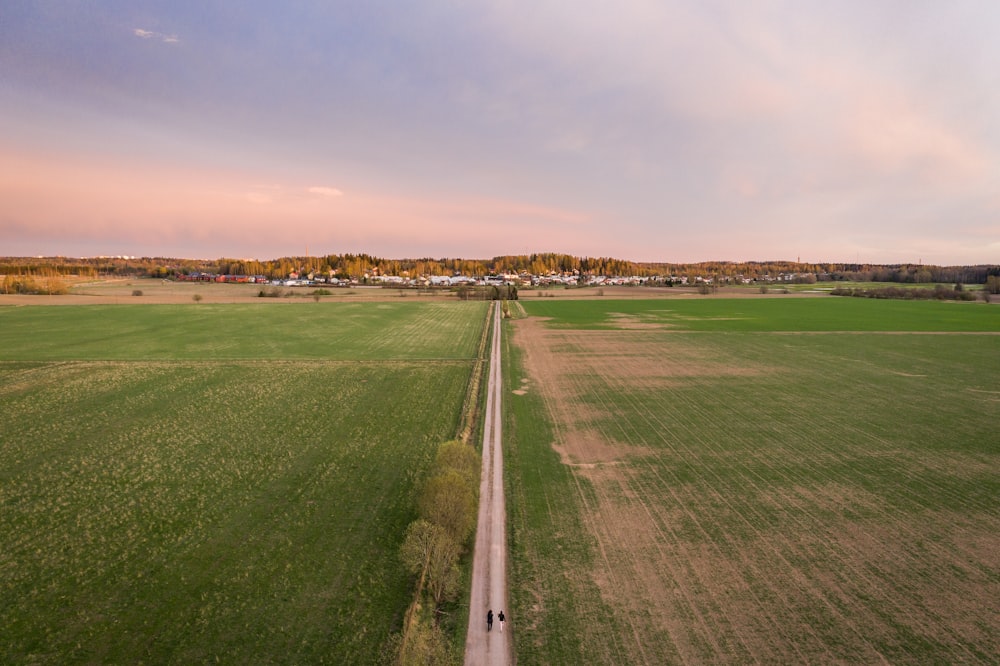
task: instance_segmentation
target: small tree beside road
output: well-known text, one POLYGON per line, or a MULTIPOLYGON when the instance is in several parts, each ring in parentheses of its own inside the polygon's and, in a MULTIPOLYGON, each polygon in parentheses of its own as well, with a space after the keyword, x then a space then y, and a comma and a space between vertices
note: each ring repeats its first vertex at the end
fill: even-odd
POLYGON ((460 549, 444 528, 423 519, 418 519, 409 525, 400 555, 409 573, 418 575, 418 588, 427 589, 434 601, 435 605, 440 605, 441 601, 453 599, 458 592, 460 580, 460 572, 457 565, 460 553, 460 549))

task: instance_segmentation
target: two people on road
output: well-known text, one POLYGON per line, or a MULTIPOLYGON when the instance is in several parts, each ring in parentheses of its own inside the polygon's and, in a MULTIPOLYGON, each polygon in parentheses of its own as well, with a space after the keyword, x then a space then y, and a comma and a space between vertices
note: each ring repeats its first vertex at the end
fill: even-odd
MULTIPOLYGON (((494 619, 494 615, 492 609, 489 609, 486 616, 487 624, 487 630, 491 631, 493 624, 494 619)), ((500 630, 502 633, 504 627, 505 617, 503 610, 501 609, 498 614, 497 617, 500 626, 500 630)))

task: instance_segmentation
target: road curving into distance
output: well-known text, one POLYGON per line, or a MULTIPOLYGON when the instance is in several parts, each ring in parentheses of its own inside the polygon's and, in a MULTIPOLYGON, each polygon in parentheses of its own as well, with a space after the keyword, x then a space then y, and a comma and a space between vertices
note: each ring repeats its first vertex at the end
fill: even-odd
POLYGON ((473 560, 470 611, 464 662, 467 666, 505 665, 516 663, 510 647, 511 620, 515 615, 507 604, 505 501, 503 480, 501 392, 502 386, 500 343, 501 323, 501 308, 499 300, 494 307, 492 344, 490 358, 482 453, 482 469, 478 519, 473 560), (502 609, 508 620, 502 633, 498 621, 494 621, 492 632, 487 630, 486 615, 491 608, 495 617, 502 609))

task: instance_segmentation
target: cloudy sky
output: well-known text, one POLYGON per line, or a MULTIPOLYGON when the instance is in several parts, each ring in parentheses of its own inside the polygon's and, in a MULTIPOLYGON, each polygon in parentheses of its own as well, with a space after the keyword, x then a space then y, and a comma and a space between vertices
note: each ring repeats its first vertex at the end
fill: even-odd
POLYGON ((546 251, 647 261, 787 260, 945 264, 1000 263, 1000 4, 994 0, 599 0, 464 1, 334 0, 279 3, 261 0, 5 0, 0 11, 0 255, 251 257, 360 252, 386 257, 487 257, 546 251))

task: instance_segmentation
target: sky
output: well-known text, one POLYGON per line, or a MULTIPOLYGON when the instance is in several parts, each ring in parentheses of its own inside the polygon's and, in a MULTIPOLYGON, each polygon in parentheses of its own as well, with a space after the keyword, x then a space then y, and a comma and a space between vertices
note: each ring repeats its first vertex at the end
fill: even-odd
POLYGON ((478 258, 544 252, 656 262, 785 260, 811 262, 961 264, 1000 263, 1000 4, 994 0, 593 0, 512 2, 428 0, 223 1, 219 0, 5 0, 0 11, 0 256, 139 256, 266 259, 287 256, 364 253, 386 258, 478 258))

